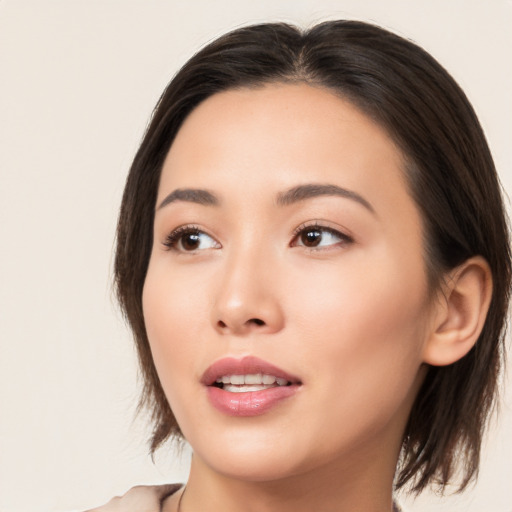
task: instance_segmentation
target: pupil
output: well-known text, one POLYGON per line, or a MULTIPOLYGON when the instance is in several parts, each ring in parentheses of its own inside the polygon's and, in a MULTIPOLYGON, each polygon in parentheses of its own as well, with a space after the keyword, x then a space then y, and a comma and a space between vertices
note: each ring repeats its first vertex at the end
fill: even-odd
POLYGON ((199 245, 199 234, 195 233, 191 233, 184 235, 182 239, 183 248, 187 250, 192 250, 196 249, 199 245))
POLYGON ((320 231, 316 230, 308 230, 310 231, 305 231, 302 235, 302 240, 303 244, 310 247, 318 245, 320 243, 322 235, 320 231))

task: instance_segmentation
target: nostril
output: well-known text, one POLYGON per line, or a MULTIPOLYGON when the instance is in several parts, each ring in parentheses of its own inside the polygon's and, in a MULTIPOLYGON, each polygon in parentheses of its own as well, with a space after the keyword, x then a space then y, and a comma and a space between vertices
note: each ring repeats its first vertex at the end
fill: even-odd
POLYGON ((238 326, 236 322, 232 324, 228 323, 222 320, 218 320, 216 325, 219 330, 226 331, 237 330, 240 328, 244 330, 253 326, 257 326, 258 327, 267 325, 265 321, 259 318, 251 318, 242 324, 238 326))

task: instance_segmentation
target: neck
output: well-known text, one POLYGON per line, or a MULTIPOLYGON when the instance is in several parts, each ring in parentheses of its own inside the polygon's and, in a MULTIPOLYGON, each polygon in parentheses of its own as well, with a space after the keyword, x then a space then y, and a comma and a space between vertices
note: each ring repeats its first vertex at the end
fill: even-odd
POLYGON ((194 455, 186 494, 182 502, 181 512, 194 512, 202 510, 223 510, 223 512, 238 512, 242 510, 249 512, 309 512, 314 509, 324 512, 347 512, 355 510, 365 510, 365 512, 391 512, 393 508, 392 501, 393 471, 385 470, 390 467, 385 461, 373 460, 371 464, 366 461, 353 461, 349 464, 330 464, 304 473, 270 481, 253 481, 241 480, 217 473, 198 457, 194 455))

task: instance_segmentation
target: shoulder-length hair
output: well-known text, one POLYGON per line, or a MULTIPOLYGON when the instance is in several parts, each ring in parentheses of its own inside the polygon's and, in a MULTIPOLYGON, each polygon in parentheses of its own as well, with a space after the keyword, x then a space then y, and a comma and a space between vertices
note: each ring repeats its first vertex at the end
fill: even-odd
POLYGON ((236 88, 249 88, 271 83, 304 83, 325 88, 350 101, 387 130, 402 151, 407 162, 405 172, 409 188, 423 219, 425 263, 431 289, 436 289, 445 273, 474 255, 482 255, 490 265, 494 285, 490 309, 482 332, 475 346, 464 358, 449 366, 430 368, 413 406, 405 432, 396 482, 398 488, 409 482, 414 492, 419 492, 429 484, 436 483, 443 489, 458 469, 462 470, 459 490, 463 489, 477 472, 482 436, 497 393, 497 383, 504 359, 504 337, 511 273, 508 229, 497 175, 485 137, 474 111, 464 93, 444 68, 425 51, 413 43, 379 27, 356 21, 330 21, 304 31, 288 24, 264 24, 238 29, 219 38, 194 55, 174 77, 160 98, 128 176, 119 217, 115 263, 115 278, 120 304, 134 333, 144 384, 140 405, 150 408, 154 428, 150 444, 152 454, 168 437, 180 437, 181 433, 160 384, 151 355, 142 312, 142 292, 152 247, 154 212, 160 175, 164 160, 183 121, 199 103, 218 92, 236 88))

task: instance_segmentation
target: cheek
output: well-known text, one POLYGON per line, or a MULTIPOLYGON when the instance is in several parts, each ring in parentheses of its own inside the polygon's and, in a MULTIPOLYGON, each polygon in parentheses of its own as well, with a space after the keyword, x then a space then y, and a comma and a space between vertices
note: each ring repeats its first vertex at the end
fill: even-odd
POLYGON ((320 272, 307 274, 289 295, 292 305, 289 309, 296 312, 297 336, 308 349, 308 367, 314 381, 340 391, 353 398, 354 404, 362 400, 378 402, 383 406, 397 407, 411 388, 420 368, 422 349, 425 336, 426 284, 422 265, 397 265, 394 259, 376 259, 368 260, 355 258, 350 264, 333 266, 320 272))
POLYGON ((152 258, 148 269, 143 292, 143 313, 150 343, 155 345, 155 351, 158 345, 175 345, 174 341, 183 336, 192 346, 197 340, 197 332, 204 328, 205 321, 209 318, 209 304, 208 281, 200 268, 185 269, 172 263, 165 253, 152 258))
POLYGON ((179 395, 181 383, 186 382, 193 370, 190 366, 190 362, 198 359, 198 346, 204 338, 208 316, 207 296, 198 279, 183 272, 174 272, 168 261, 158 261, 150 263, 143 291, 143 310, 146 329, 154 362, 164 390, 171 402, 170 393, 179 395))

